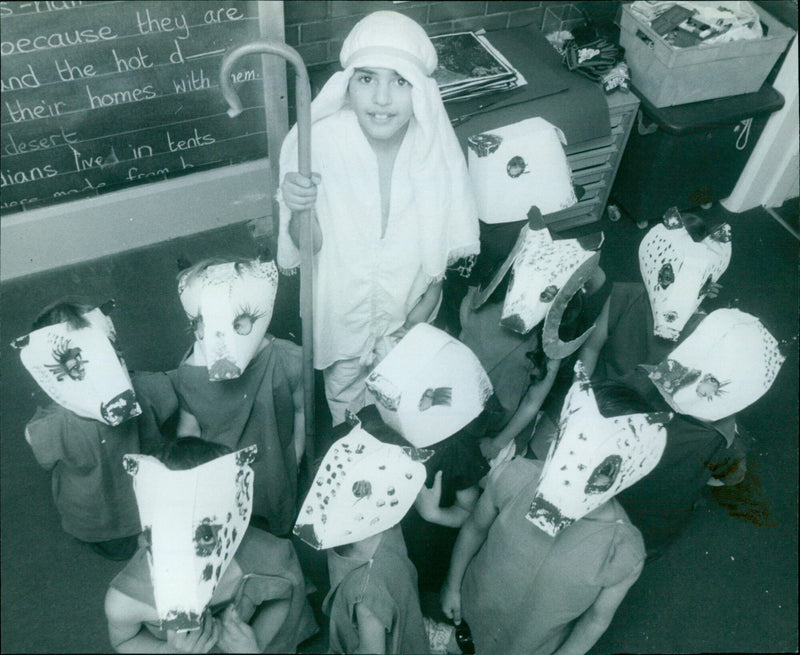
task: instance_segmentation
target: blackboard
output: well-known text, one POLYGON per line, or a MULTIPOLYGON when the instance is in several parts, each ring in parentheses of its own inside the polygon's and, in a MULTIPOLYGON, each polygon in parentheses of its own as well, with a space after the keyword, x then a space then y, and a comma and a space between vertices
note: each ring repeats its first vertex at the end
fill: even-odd
POLYGON ((258 56, 240 59, 230 76, 246 110, 231 120, 219 88, 218 77, 222 58, 227 50, 260 37, 258 2, 148 1, 48 1, 34 2, 0 2, 1 54, 2 70, 0 163, 2 215, 97 195, 268 156, 264 107, 263 73, 258 56))

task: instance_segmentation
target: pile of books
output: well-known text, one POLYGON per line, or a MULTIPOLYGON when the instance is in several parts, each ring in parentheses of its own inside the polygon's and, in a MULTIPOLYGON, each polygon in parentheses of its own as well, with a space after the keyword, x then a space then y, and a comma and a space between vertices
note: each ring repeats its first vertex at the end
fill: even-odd
POLYGON ((493 47, 484 34, 467 31, 436 36, 431 39, 437 51, 439 65, 432 75, 438 84, 443 101, 448 102, 464 100, 498 92, 510 90, 526 84, 524 78, 497 49, 493 47))

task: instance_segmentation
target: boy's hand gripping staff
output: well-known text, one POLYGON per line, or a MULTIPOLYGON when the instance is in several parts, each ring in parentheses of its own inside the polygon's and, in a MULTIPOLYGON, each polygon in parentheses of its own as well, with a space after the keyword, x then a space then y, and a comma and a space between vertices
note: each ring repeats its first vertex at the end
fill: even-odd
MULTIPOLYGON (((223 94, 230 107, 228 115, 235 118, 242 110, 241 102, 230 81, 230 71, 235 61, 241 57, 252 54, 265 54, 278 55, 291 63, 295 71, 298 144, 298 172, 302 175, 311 178, 311 151, 310 146, 311 124, 311 93, 309 79, 303 60, 296 50, 282 42, 265 39, 261 39, 240 46, 227 53, 223 59, 220 71, 220 86, 223 94)), ((306 439, 305 444, 307 464, 310 475, 314 454, 314 396, 313 342, 312 321, 313 317, 312 298, 313 263, 313 225, 314 219, 312 210, 307 210, 299 213, 301 270, 300 291, 300 310, 302 321, 303 371, 305 425, 306 439)))

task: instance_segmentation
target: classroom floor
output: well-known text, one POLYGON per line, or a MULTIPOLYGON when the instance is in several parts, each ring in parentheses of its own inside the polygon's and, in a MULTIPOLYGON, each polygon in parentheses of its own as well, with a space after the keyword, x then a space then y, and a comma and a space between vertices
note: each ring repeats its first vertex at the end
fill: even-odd
MULTIPOLYGON (((658 559, 647 565, 592 654, 641 653, 798 652, 798 241, 761 208, 736 215, 716 206, 708 211, 729 221, 733 230, 733 257, 718 298, 708 308, 731 305, 759 316, 783 345, 787 359, 772 389, 755 405, 741 413, 741 420, 755 437, 745 482, 733 489, 706 493, 692 521, 674 544, 658 559)), ((175 367, 190 342, 174 284, 178 256, 194 260, 214 254, 255 255, 256 246, 246 228, 240 225, 6 283, 0 285, 1 347, 0 369, 1 499, 1 652, 6 653, 105 653, 109 648, 102 604, 107 585, 124 564, 103 559, 61 531, 50 493, 50 475, 38 467, 23 437, 24 425, 44 398, 7 343, 24 333, 39 308, 66 293, 80 293, 100 301, 112 296, 118 302, 113 318, 129 365, 134 369, 159 370, 175 367)), ((618 222, 598 224, 606 233, 602 263, 611 280, 638 280, 637 245, 643 234, 628 217, 618 222)), ((295 311, 297 278, 282 278, 272 329, 280 336, 300 334, 295 311)), ((300 544, 297 549, 307 575, 318 588, 310 597, 317 610, 327 583, 323 556, 300 544)), ((325 631, 300 647, 303 653, 326 652, 325 631)), ((796 198, 780 210, 797 224, 798 204, 796 198)))

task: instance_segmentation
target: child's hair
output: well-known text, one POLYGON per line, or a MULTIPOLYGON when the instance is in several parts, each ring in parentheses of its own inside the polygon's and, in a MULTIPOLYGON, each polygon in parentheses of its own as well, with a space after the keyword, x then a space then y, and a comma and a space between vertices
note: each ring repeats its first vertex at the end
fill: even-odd
POLYGON ((199 466, 215 459, 233 452, 228 446, 212 442, 196 437, 178 437, 167 442, 162 448, 157 458, 171 470, 187 470, 199 466))
POLYGON ((52 303, 41 310, 32 323, 32 330, 37 330, 44 327, 65 322, 73 329, 78 329, 88 327, 89 323, 83 315, 96 307, 96 305, 83 300, 71 298, 69 299, 62 299, 52 303))
POLYGON ((612 381, 608 381, 592 386, 600 414, 606 418, 609 418, 634 414, 650 412, 654 410, 647 401, 637 391, 622 383, 612 381))

